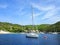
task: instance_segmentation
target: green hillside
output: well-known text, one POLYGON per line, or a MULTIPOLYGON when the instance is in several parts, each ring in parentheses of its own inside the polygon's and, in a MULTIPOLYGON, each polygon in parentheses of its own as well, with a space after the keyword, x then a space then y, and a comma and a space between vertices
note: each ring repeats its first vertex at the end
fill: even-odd
POLYGON ((55 31, 60 32, 60 21, 58 22, 57 22, 54 24, 47 24, 35 25, 32 27, 32 25, 28 25, 22 26, 23 25, 14 24, 6 22, 0 22, 0 30, 2 30, 12 32, 28 32, 30 30, 38 30, 40 33, 40 31, 43 32, 54 32, 55 31))

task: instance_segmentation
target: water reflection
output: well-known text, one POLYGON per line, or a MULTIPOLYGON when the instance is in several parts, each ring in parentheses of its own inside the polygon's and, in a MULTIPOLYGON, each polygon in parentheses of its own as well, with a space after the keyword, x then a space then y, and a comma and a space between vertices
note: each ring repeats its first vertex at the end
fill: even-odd
POLYGON ((60 45, 60 34, 55 35, 57 34, 39 34, 39 35, 38 39, 28 38, 27 39, 25 34, 0 34, 0 45, 60 45))

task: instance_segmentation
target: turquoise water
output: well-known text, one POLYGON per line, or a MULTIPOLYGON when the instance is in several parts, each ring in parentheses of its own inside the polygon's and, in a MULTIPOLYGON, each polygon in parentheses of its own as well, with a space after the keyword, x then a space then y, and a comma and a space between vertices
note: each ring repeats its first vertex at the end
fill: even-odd
POLYGON ((26 38, 26 34, 0 34, 0 45, 60 45, 60 34, 39 34, 39 37, 36 39, 30 38, 26 38), (43 38, 46 36, 48 38, 43 38))

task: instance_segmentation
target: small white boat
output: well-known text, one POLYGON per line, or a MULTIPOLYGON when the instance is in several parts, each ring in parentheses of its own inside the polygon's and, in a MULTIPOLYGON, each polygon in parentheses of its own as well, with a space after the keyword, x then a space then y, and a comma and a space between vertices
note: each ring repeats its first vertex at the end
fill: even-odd
POLYGON ((38 38, 40 36, 36 33, 27 33, 26 37, 29 38, 38 38))
POLYGON ((57 32, 53 32, 52 34, 59 34, 57 32))

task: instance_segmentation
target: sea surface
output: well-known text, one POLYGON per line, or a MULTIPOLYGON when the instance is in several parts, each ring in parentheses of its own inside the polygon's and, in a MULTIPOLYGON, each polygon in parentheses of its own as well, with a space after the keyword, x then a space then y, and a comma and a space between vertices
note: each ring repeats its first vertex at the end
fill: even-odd
POLYGON ((60 45, 60 34, 39 34, 39 36, 36 40, 36 38, 26 38, 26 34, 0 34, 0 45, 60 45))

